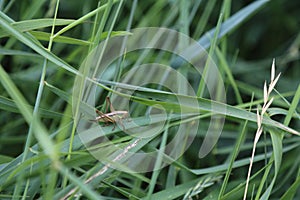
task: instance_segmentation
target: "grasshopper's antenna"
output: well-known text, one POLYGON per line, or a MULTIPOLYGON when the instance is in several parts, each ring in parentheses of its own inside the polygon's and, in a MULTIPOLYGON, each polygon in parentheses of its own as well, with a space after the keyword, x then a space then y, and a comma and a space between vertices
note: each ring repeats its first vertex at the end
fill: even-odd
POLYGON ((113 107, 109 97, 108 96, 106 97, 107 105, 106 105, 108 108, 108 104, 110 106, 110 110, 111 112, 115 112, 115 109, 113 107))

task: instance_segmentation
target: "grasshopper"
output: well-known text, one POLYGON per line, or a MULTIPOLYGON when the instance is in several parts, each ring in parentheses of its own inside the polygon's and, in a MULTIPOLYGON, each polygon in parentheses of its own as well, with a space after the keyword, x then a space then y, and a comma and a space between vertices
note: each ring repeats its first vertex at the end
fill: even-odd
POLYGON ((110 123, 113 123, 114 125, 113 130, 115 129, 116 125, 117 122, 121 124, 123 128, 124 131, 125 129, 125 127, 122 121, 124 118, 128 117, 128 111, 115 111, 115 109, 113 107, 109 97, 106 97, 106 112, 108 111, 108 107, 109 107, 111 112, 109 113, 105 113, 105 114, 100 111, 96 109, 96 111, 98 115, 94 120, 90 120, 96 122, 104 122, 106 126, 107 125, 110 123))

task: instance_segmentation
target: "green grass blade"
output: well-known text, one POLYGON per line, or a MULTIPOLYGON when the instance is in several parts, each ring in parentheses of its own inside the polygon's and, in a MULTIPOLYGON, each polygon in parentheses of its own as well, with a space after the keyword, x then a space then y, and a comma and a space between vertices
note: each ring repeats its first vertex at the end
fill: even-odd
MULTIPOLYGON (((11 25, 16 29, 22 32, 32 31, 36 29, 39 29, 52 26, 54 22, 54 19, 49 19, 43 18, 45 19, 34 19, 21 21, 17 22, 13 22, 11 25)), ((74 22, 74 20, 66 19, 56 19, 55 22, 55 26, 67 25, 73 22, 74 22)), ((9 35, 4 29, 0 29, 0 38, 9 36, 9 35)))
MULTIPOLYGON (((32 110, 25 106, 24 105, 28 104, 20 92, 4 70, 0 64, 0 80, 2 84, 10 95, 13 98, 21 113, 29 125, 33 120, 32 110)), ((54 161, 57 160, 57 153, 54 147, 54 145, 47 132, 39 120, 37 120, 33 125, 35 136, 38 140, 42 147, 45 151, 45 153, 49 155, 54 161)))
POLYGON ((283 124, 287 126, 288 126, 293 116, 294 112, 296 112, 297 107, 300 99, 300 85, 299 85, 294 97, 287 114, 286 116, 283 124))
MULTIPOLYGON (((232 31, 244 22, 252 15, 254 14, 260 9, 267 3, 270 1, 268 0, 259 0, 253 2, 233 15, 227 20, 222 24, 220 32, 218 35, 218 38, 221 38, 232 31)), ((216 28, 211 29, 211 30, 198 40, 198 41, 205 49, 209 47, 211 44, 211 39, 217 30, 216 29, 216 28)))
MULTIPOLYGON (((76 20, 67 26, 62 29, 53 36, 54 38, 60 35, 74 27, 81 23, 82 23, 86 20, 95 15, 99 12, 105 9, 109 3, 106 3, 106 4, 90 12, 77 20, 76 20)), ((117 3, 117 2, 121 0, 113 0, 113 4, 117 3)))
POLYGON ((77 75, 78 73, 78 71, 70 66, 62 60, 47 50, 31 38, 28 35, 21 32, 15 28, 9 23, 4 19, 8 17, 2 12, 0 12, 0 27, 7 32, 12 35, 20 41, 25 44, 50 61, 72 73, 77 75))

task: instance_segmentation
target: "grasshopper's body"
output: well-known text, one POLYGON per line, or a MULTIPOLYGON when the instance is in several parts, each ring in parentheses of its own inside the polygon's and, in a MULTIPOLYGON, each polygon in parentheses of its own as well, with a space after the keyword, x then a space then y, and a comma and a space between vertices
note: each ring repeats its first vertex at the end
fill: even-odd
POLYGON ((120 118, 119 115, 121 115, 125 116, 129 113, 126 111, 116 111, 109 113, 104 114, 100 112, 100 114, 97 110, 97 112, 99 115, 100 116, 96 117, 94 121, 104 122, 108 122, 107 121, 114 123, 113 122, 117 121, 116 119, 120 118))
POLYGON ((111 130, 114 130, 116 126, 117 121, 118 122, 122 125, 124 130, 125 130, 124 124, 122 123, 122 119, 123 119, 128 116, 128 111, 115 111, 110 101, 109 97, 106 97, 107 104, 106 107, 106 112, 107 112, 108 108, 108 106, 110 106, 110 110, 111 112, 109 113, 105 113, 105 114, 98 110, 96 110, 96 111, 99 116, 92 120, 90 121, 99 122, 104 122, 107 126, 109 123, 113 123, 114 125, 113 129, 111 130))

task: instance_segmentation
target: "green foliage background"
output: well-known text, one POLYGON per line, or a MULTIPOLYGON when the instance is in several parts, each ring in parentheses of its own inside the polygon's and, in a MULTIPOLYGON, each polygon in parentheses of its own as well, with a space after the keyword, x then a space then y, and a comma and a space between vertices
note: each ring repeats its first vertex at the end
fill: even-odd
MULTIPOLYGON (((263 86, 265 79, 269 83, 272 59, 276 59, 276 73, 282 73, 273 95, 274 101, 264 122, 264 133, 257 146, 256 155, 247 199, 300 199, 299 157, 300 143, 299 136, 293 134, 300 130, 299 104, 300 92, 299 81, 300 1, 271 0, 247 1, 155 0, 71 1, 21 0, 1 0, 0 5, 0 138, 0 199, 61 199, 75 187, 77 192, 71 194, 70 199, 242 199, 244 191, 249 163, 256 127, 256 107, 263 103, 263 86), (92 157, 77 136, 72 111, 72 90, 76 74, 83 60, 96 45, 110 36, 127 35, 131 28, 139 27, 167 27, 188 35, 205 47, 219 68, 225 82, 228 111, 222 135, 212 152, 204 158, 198 159, 199 143, 204 137, 204 129, 208 124, 211 111, 205 103, 214 103, 207 97, 197 99, 204 108, 203 125, 196 136, 196 140, 182 157, 169 166, 151 173, 129 173, 111 169, 85 185, 85 181, 103 169, 103 164, 92 157), (56 22, 52 32, 54 18, 56 22)), ((140 108, 130 112, 132 116, 143 116, 145 108, 152 105, 150 98, 170 108, 175 94, 164 96, 160 90, 143 94, 139 99, 132 99, 140 108)), ((128 145, 135 139, 122 133, 121 128, 112 132, 111 127, 105 127, 108 136, 118 145, 128 145)), ((157 150, 163 156, 159 145, 164 136, 162 132, 161 137, 155 138, 149 143, 141 143, 137 151, 157 150)), ((139 58, 140 53, 128 55, 127 69, 139 58)), ((111 93, 113 89, 104 89, 100 96, 99 105, 103 103, 106 96, 111 93)), ((184 73, 192 73, 187 65, 179 69, 184 73)), ((197 90, 199 78, 195 77, 191 81, 197 90)), ((179 122, 172 118, 169 125, 175 127, 179 122)), ((144 62, 156 59, 155 54, 151 56, 144 62)), ((141 122, 146 123, 148 119, 141 117, 141 122)), ((170 127, 169 134, 173 133, 170 127)))

